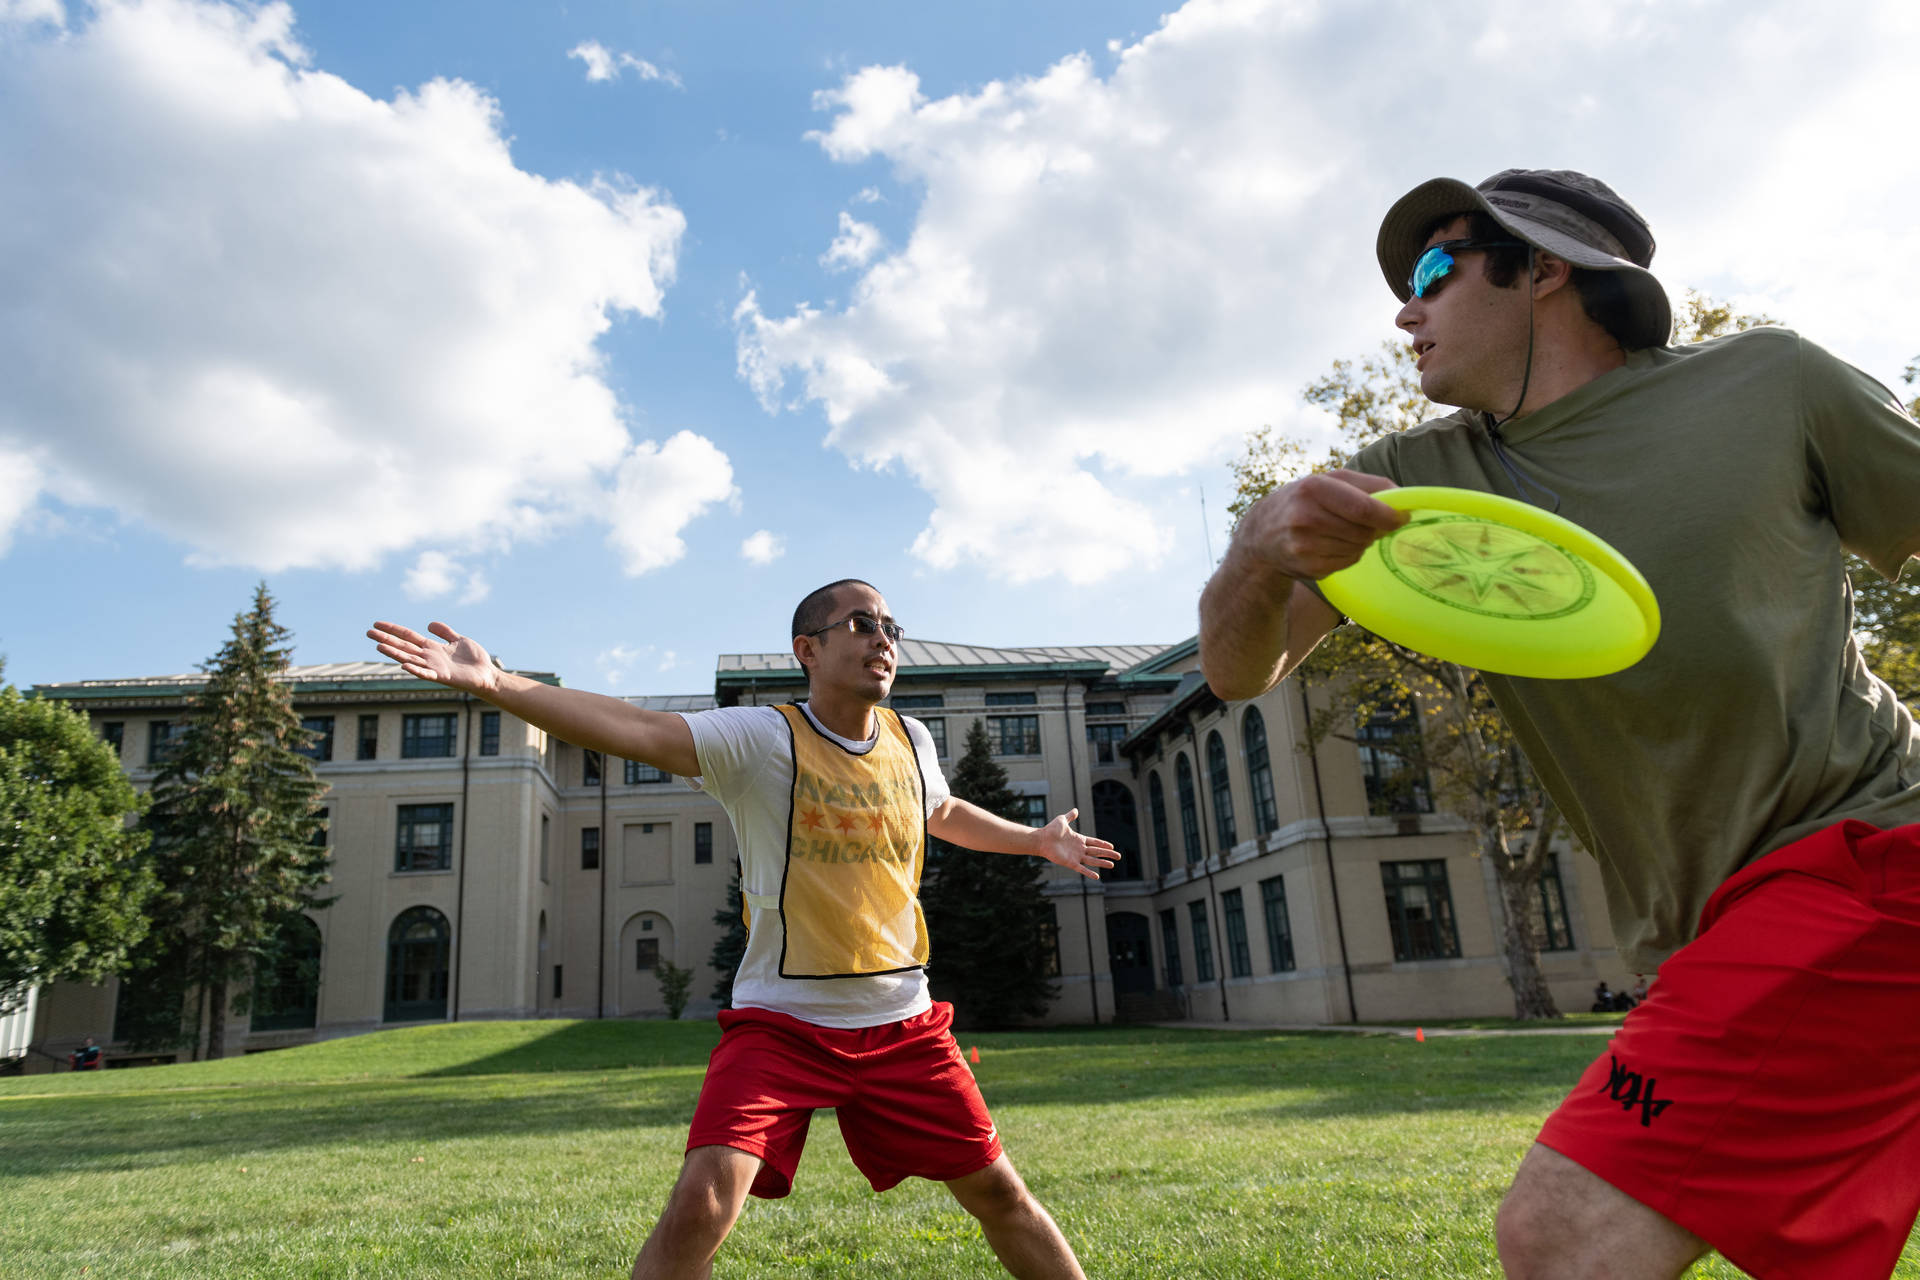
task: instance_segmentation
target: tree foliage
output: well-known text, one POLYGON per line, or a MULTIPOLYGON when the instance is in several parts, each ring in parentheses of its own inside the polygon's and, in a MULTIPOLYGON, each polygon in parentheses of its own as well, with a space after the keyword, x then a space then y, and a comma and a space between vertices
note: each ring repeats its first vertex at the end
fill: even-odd
POLYGON ((734 980, 747 948, 748 931, 743 909, 740 863, 736 860, 723 906, 714 913, 713 922, 722 928, 710 952, 709 963, 720 975, 710 994, 723 1009, 731 1009, 734 980))
POLYGON ((273 601, 263 582, 256 590, 252 606, 235 617, 230 638, 204 669, 210 678, 193 703, 184 738, 155 781, 149 821, 164 910, 156 920, 156 970, 179 969, 194 997, 190 1026, 180 1025, 175 1040, 197 1042, 203 1007, 210 1019, 208 1056, 222 1056, 227 1008, 245 1008, 245 998, 230 1002, 228 994, 258 971, 270 974, 290 916, 327 905, 318 892, 331 875, 317 807, 324 788, 301 750, 314 736, 302 728, 283 675, 289 664, 289 633, 273 619, 273 601))
MULTIPOLYGON (((1052 944, 1046 928, 1054 915, 1041 890, 1042 861, 1036 858, 977 852, 931 838, 920 894, 931 940, 930 986, 935 997, 953 1002, 958 1020, 968 1027, 1006 1027, 1044 1014, 1057 989, 1048 972, 1052 944)), ((984 724, 976 718, 967 733, 964 751, 949 780, 953 795, 1012 822, 1023 821, 1022 801, 1008 786, 1005 770, 993 760, 984 724)))
POLYGON ((684 1011, 689 999, 694 970, 678 966, 663 958, 656 965, 656 973, 663 1000, 671 1020, 678 1020, 684 1011))
POLYGON ((98 983, 122 969, 147 932, 145 906, 156 885, 142 855, 149 837, 127 821, 141 813, 145 804, 124 776, 115 750, 95 736, 85 715, 53 700, 25 698, 12 685, 0 684, 0 1013, 4 1013, 32 989, 59 980, 98 983))

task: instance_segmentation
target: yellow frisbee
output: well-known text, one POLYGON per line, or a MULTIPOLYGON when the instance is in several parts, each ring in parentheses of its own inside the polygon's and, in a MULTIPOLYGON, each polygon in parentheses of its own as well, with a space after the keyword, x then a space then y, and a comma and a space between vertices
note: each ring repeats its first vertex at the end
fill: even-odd
POLYGON ((1661 629, 1658 602, 1643 576, 1616 549, 1574 523, 1542 509, 1498 495, 1449 487, 1402 487, 1371 495, 1410 516, 1406 524, 1376 540, 1357 563, 1319 580, 1324 596, 1354 621, 1386 639, 1440 659, 1496 673, 1539 678, 1587 678, 1630 667, 1651 649, 1661 629))

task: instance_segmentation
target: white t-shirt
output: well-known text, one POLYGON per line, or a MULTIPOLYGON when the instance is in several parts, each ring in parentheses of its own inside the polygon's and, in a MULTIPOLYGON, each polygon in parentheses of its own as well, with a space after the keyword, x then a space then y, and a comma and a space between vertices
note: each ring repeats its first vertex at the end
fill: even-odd
MULTIPOLYGON (((925 971, 820 980, 782 978, 779 969, 785 926, 777 904, 785 868, 795 765, 788 725, 777 707, 755 705, 682 714, 693 734, 701 776, 689 781, 721 804, 730 817, 741 853, 741 889, 750 902, 752 922, 748 946, 734 982, 733 1005, 775 1010, 823 1027, 853 1028, 881 1025, 912 1017, 930 1007, 925 971)), ((939 767, 931 735, 918 720, 902 717, 922 775, 928 815, 951 794, 939 767)), ((803 703, 801 709, 820 732, 852 753, 863 754, 875 744, 845 739, 827 730, 803 703)))

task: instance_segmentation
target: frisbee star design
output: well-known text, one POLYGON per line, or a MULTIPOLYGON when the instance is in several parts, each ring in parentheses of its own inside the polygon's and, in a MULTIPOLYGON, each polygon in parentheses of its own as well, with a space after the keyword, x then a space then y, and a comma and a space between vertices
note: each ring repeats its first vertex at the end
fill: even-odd
POLYGON ((1540 620, 1561 617, 1585 607, 1595 594, 1592 575, 1582 563, 1552 543, 1516 529, 1467 516, 1439 515, 1414 521, 1377 543, 1384 564, 1395 576, 1420 593, 1450 606, 1485 615, 1520 620, 1540 620))

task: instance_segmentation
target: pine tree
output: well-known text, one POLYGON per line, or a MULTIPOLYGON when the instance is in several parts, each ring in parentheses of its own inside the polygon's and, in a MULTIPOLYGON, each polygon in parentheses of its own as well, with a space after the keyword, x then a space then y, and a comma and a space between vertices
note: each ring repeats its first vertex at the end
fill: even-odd
POLYGON ((713 921, 723 929, 710 951, 710 964, 720 975, 710 995, 724 1009, 732 1008, 732 994, 735 977, 746 950, 748 933, 743 911, 740 865, 736 860, 724 905, 713 915, 713 921))
MULTIPOLYGON (((920 896, 931 939, 930 985, 935 998, 952 1001, 961 1024, 971 1027, 1006 1026, 1043 1015, 1057 991, 1048 973, 1053 947, 1046 930, 1054 915, 1040 888, 1044 862, 1039 858, 975 852, 931 838, 920 896)), ((1006 771, 993 760, 984 724, 976 718, 967 734, 965 749, 951 776, 952 794, 1015 823, 1023 820, 1022 799, 1008 788, 1006 771)))
POLYGON ((208 1057, 223 1056, 230 991, 271 968, 277 943, 290 916, 327 905, 317 892, 330 878, 328 849, 315 841, 322 828, 317 806, 324 789, 301 750, 311 739, 292 706, 291 689, 280 677, 289 666, 289 633, 273 619, 273 600, 263 582, 257 587, 251 609, 236 616, 231 637, 204 670, 210 679, 195 700, 181 746, 156 780, 149 822, 165 910, 154 921, 161 942, 155 968, 183 971, 193 1002, 191 1039, 197 1044, 203 1008, 211 1018, 208 1057))

